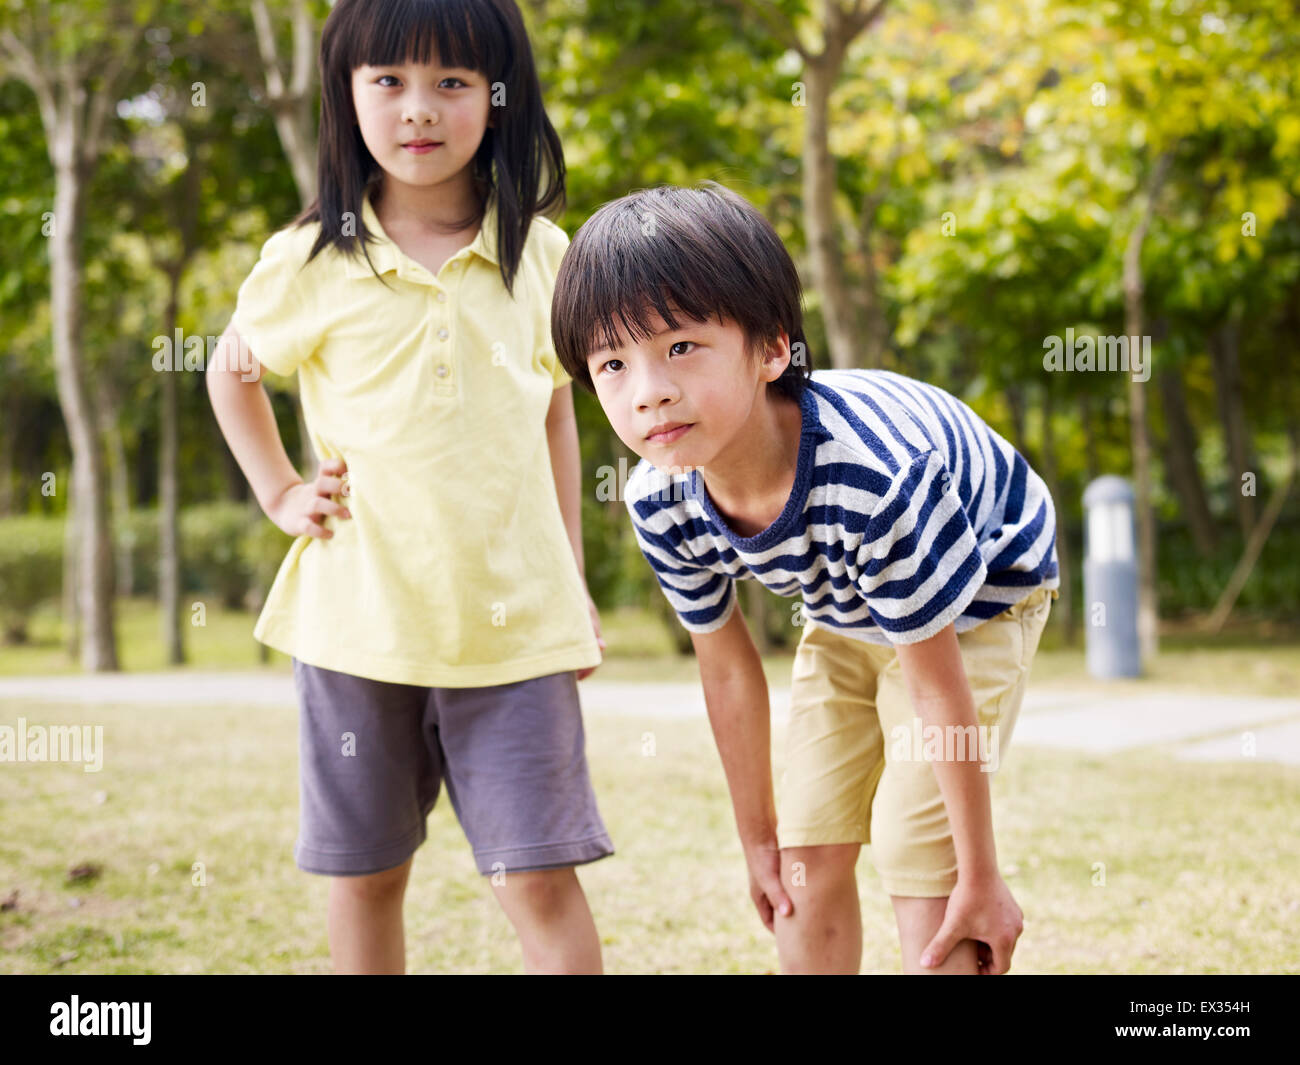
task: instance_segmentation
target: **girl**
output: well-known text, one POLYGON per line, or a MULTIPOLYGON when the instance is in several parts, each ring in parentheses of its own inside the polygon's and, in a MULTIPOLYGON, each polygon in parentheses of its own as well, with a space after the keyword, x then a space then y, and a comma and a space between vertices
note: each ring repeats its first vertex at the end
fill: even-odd
POLYGON ((318 200, 289 227, 271 236, 244 285, 207 383, 219 425, 267 516, 295 539, 274 581, 253 635, 291 656, 300 706, 300 824, 294 859, 302 870, 330 876, 328 931, 336 972, 404 972, 402 901, 411 864, 442 782, 484 874, 520 939, 528 972, 600 972, 599 939, 573 867, 614 853, 589 781, 576 683, 602 660, 598 617, 583 580, 577 440, 569 381, 550 344, 549 313, 553 279, 569 239, 540 213, 564 204, 564 167, 559 139, 545 113, 524 23, 513 0, 338 0, 322 31, 318 200), (321 468, 312 483, 302 482, 285 454, 261 380, 262 369, 298 375, 304 416, 321 468))

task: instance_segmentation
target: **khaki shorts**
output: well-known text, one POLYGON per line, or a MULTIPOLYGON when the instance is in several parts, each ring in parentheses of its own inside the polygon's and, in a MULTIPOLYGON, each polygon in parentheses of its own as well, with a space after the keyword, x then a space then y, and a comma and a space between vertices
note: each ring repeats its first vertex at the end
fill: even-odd
POLYGON ((793 665, 790 717, 786 735, 786 763, 778 807, 778 843, 781 848, 850 843, 871 844, 872 861, 889 895, 944 898, 958 882, 956 856, 945 806, 932 763, 934 758, 980 758, 984 771, 995 771, 1010 739, 1020 709, 1031 664, 1054 599, 1060 597, 1056 589, 1038 588, 1018 604, 957 637, 981 729, 939 737, 922 729, 912 709, 894 647, 865 643, 813 622, 806 624, 793 665))

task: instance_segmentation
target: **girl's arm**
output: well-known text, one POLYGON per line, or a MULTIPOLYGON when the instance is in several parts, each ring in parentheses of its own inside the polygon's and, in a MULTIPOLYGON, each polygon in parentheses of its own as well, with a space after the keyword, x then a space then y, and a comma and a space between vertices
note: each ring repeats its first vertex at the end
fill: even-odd
POLYGON ((560 509, 580 574, 586 580, 581 525, 581 474, 580 455, 571 385, 567 383, 554 390, 546 418, 546 427, 551 463, 560 509))
POLYGON ((293 485, 302 483, 302 479, 289 459, 279 434, 269 397, 261 383, 263 368, 231 325, 221 337, 205 375, 210 400, 221 431, 263 510, 269 515, 276 501, 293 485))
POLYGON ((323 464, 312 484, 306 484, 289 459, 282 442, 268 395, 261 383, 262 367, 234 328, 229 326, 219 341, 205 377, 211 403, 221 431, 264 512, 285 534, 326 539, 333 538, 333 531, 322 524, 325 515, 348 519, 351 513, 331 497, 345 493, 341 477, 347 470, 343 459, 333 459, 323 464))

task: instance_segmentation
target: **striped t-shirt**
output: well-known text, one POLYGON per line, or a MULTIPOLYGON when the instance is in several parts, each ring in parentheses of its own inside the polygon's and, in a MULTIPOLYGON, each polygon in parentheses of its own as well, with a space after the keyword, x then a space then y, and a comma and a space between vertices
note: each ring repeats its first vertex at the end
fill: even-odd
POLYGON ((727 621, 736 603, 735 579, 757 579, 780 596, 802 595, 804 618, 873 644, 905 644, 927 639, 952 622, 957 633, 970 630, 1041 587, 1059 587, 1054 505, 1044 483, 1015 449, 958 399, 937 387, 889 371, 873 370, 815 370, 801 396, 802 430, 794 485, 783 512, 768 528, 751 537, 737 536, 718 513, 697 470, 671 475, 642 460, 627 481, 625 498, 640 547, 683 626, 694 633, 715 631, 727 621))

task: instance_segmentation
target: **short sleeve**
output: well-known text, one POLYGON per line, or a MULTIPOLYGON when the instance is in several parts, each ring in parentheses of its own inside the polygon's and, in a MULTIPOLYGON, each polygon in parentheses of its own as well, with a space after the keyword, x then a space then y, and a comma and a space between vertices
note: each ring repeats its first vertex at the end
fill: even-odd
POLYGON ((313 353, 319 341, 319 318, 307 271, 302 269, 306 260, 302 239, 294 239, 298 232, 290 229, 275 233, 264 244, 258 261, 239 289, 231 323, 258 362, 277 375, 289 376, 313 353))
POLYGON ((673 519, 672 510, 644 500, 635 502, 630 497, 627 502, 638 547, 651 567, 664 594, 682 626, 692 633, 707 633, 719 629, 728 621, 736 605, 735 579, 728 574, 714 570, 703 561, 693 557, 688 544, 689 525, 679 525, 673 519))
POLYGON ((542 363, 551 373, 553 390, 571 382, 572 378, 562 366, 555 351, 551 329, 551 307, 554 291, 554 286, 560 264, 571 240, 563 229, 543 218, 539 218, 534 222, 544 236, 542 260, 544 299, 539 302, 537 310, 537 336, 541 338, 541 344, 538 354, 542 363))
POLYGON ((858 587, 876 624, 893 644, 910 644, 929 638, 955 620, 970 603, 988 574, 974 532, 940 451, 934 450, 918 455, 897 473, 870 519, 859 555, 858 587))

